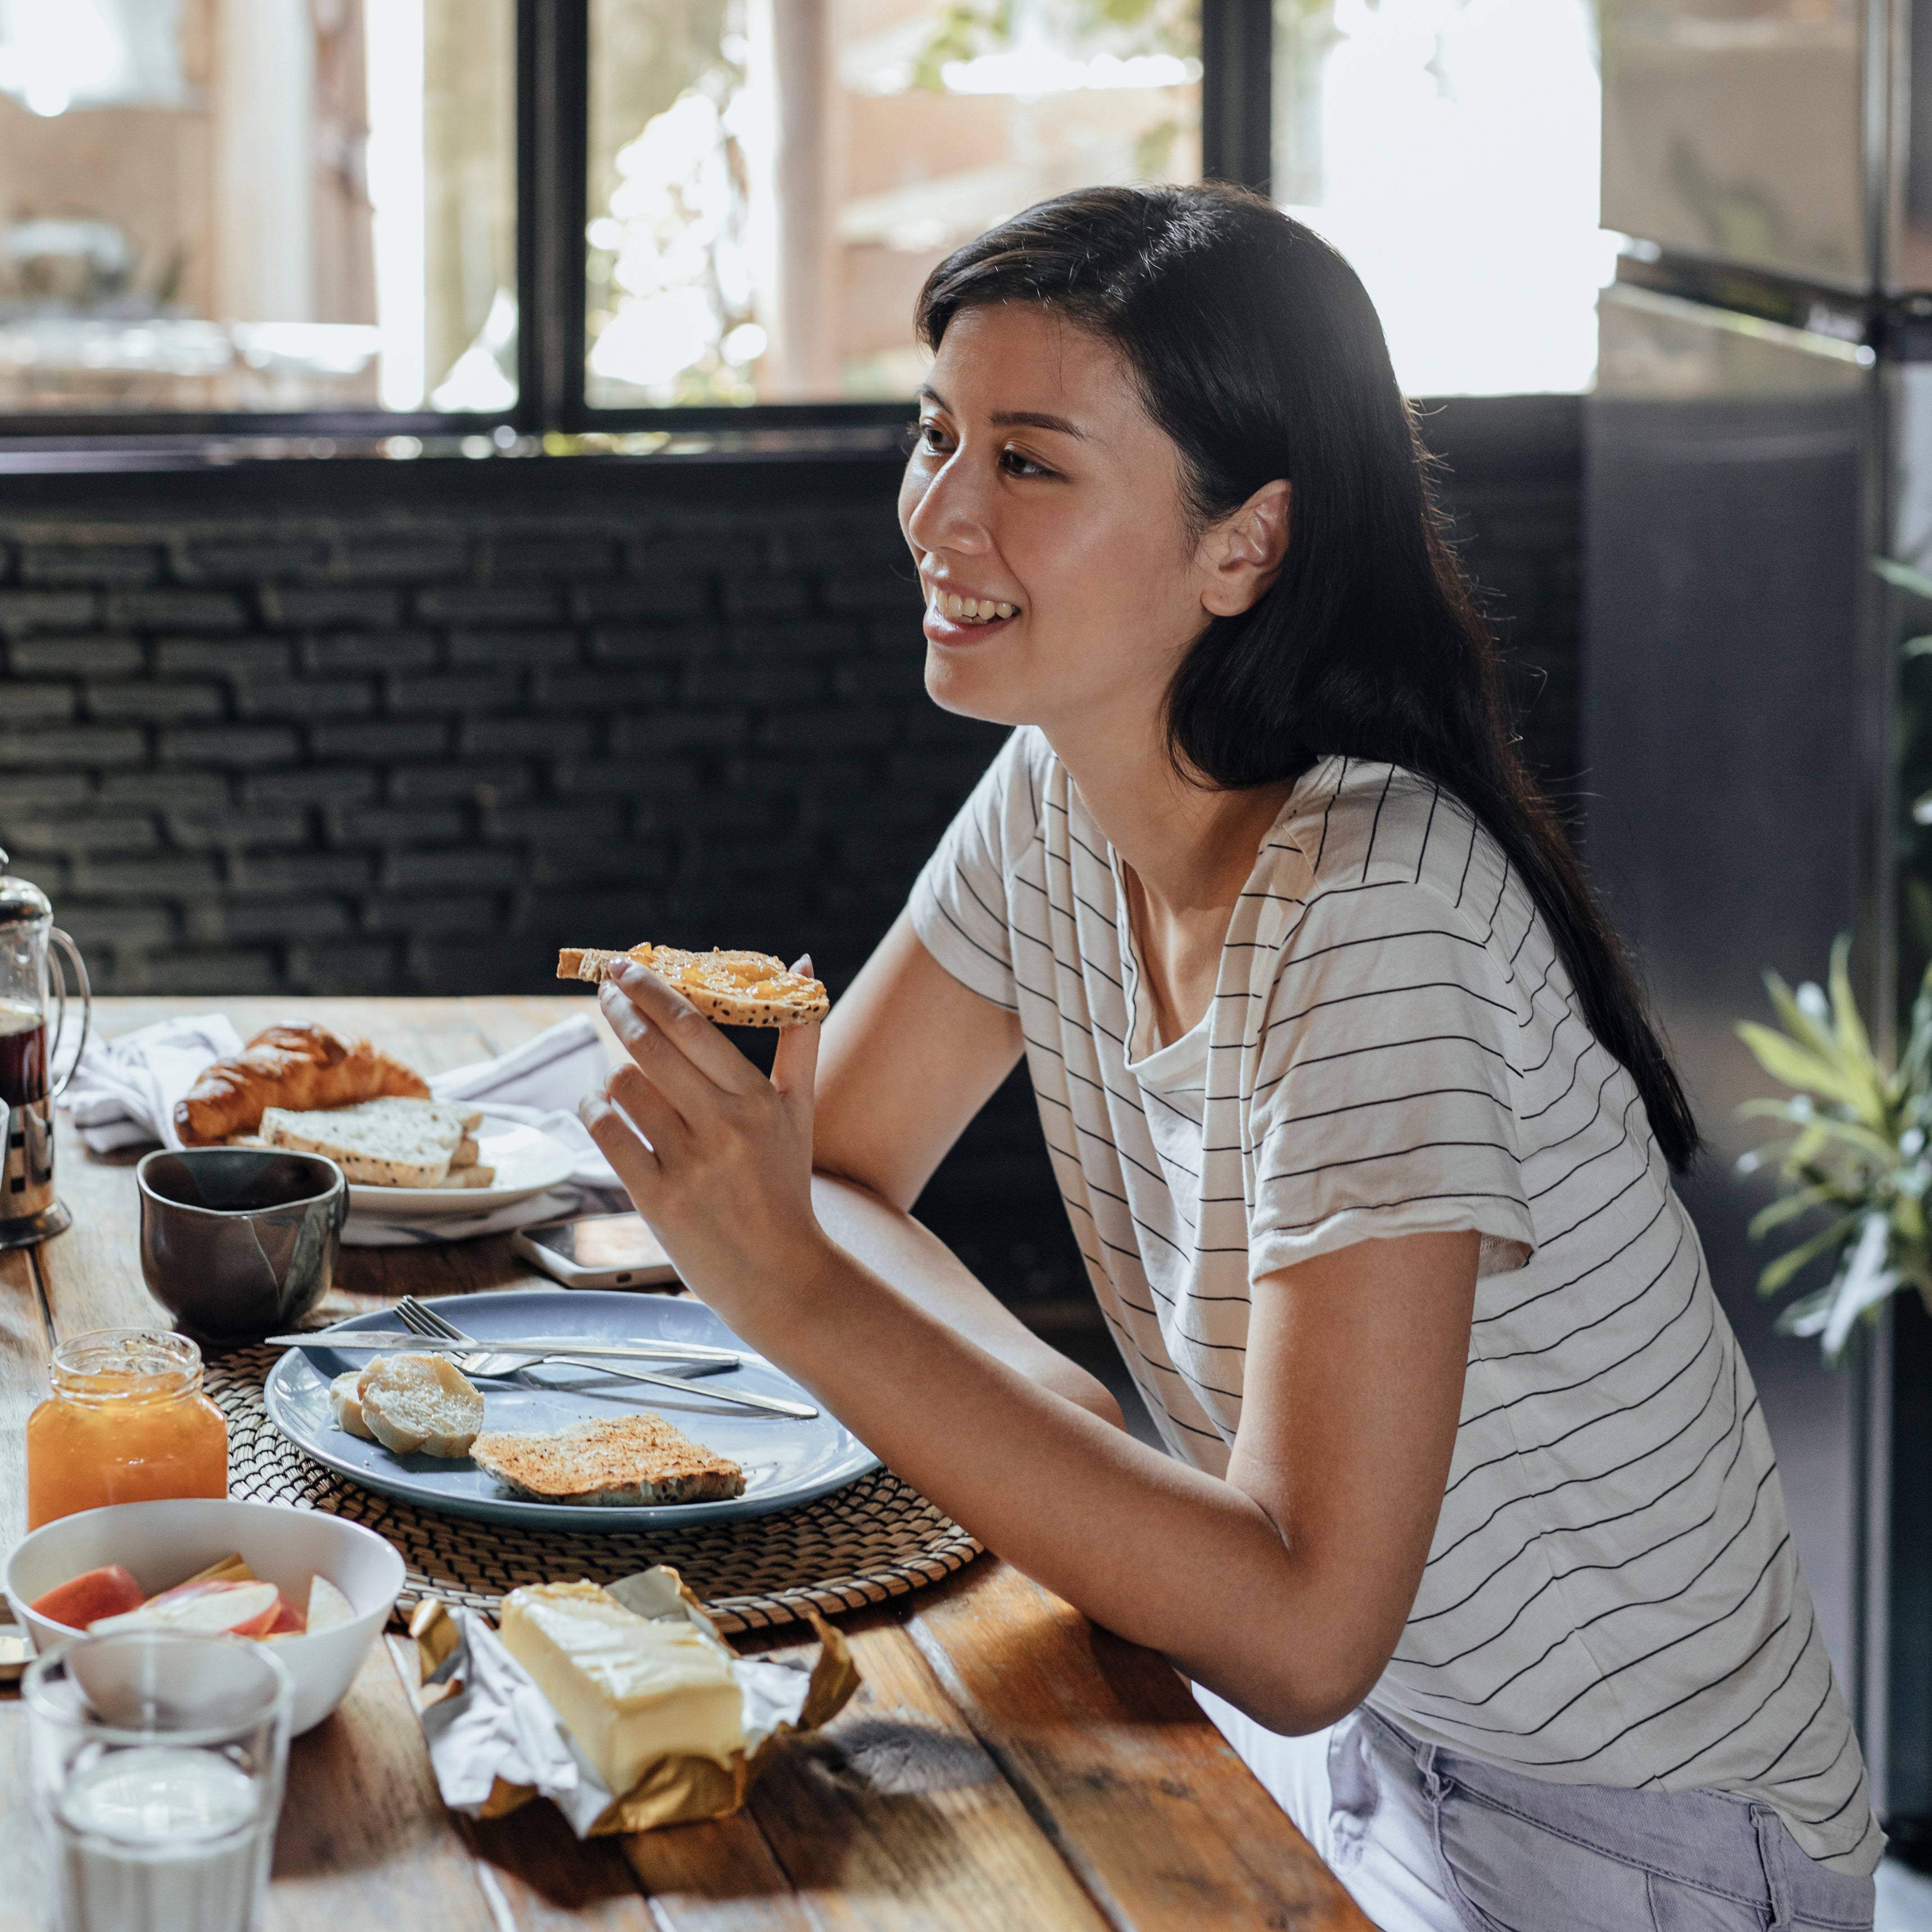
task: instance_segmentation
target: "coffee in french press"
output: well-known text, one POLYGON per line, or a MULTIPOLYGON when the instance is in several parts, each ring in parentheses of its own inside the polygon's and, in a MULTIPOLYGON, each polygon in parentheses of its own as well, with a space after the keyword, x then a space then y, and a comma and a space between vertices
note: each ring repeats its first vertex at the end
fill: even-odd
POLYGON ((86 1042, 91 1019, 91 992, 84 963, 73 940, 52 925, 50 903, 37 886, 8 874, 8 855, 0 849, 0 1250, 33 1245, 64 1230, 71 1216, 56 1196, 54 1181, 54 1106, 86 1042), (80 1037, 66 1072, 56 1084, 52 1071, 66 1020, 70 968, 81 1003, 80 1037), (51 1031, 48 1022, 50 993, 55 1012, 51 1031))

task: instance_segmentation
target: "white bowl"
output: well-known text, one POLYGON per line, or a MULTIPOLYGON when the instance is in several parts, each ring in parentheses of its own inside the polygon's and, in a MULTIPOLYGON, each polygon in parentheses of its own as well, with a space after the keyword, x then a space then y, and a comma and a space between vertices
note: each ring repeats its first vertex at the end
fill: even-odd
POLYGON ((356 1614, 352 1622, 320 1633, 278 1639, 273 1647, 292 1679, 292 1735, 298 1736, 322 1722, 345 1696, 404 1582, 404 1561, 391 1544, 367 1528, 327 1514, 240 1501, 205 1498, 145 1502, 98 1508, 58 1518, 28 1534, 9 1556, 4 1585, 17 1621, 28 1630, 39 1654, 79 1633, 32 1612, 30 1604, 55 1587, 91 1570, 119 1563, 150 1595, 173 1586, 234 1552, 263 1580, 273 1582, 299 1606, 305 1607, 312 1578, 320 1573, 344 1592, 356 1614))

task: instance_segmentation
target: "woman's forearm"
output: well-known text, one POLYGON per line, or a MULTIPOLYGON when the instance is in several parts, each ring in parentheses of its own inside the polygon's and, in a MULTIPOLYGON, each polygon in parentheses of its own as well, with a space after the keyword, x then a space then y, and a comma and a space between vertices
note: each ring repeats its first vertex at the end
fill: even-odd
MULTIPOLYGON (((924 1249, 932 1237, 861 1192, 820 1186, 820 1210, 832 1235, 796 1282, 790 1310, 763 1295, 732 1312, 744 1335, 818 1395, 894 1469, 998 1552, 1112 1630, 1166 1652, 1180 1668, 1280 1730, 1307 1730, 1340 1716, 1367 1688, 1357 1644, 1335 1640, 1350 1624, 1255 1500, 1232 1486, 1148 1448, 1054 1383, 998 1323, 980 1319, 968 1333, 949 1319, 946 1274, 924 1249)), ((1035 1352, 1042 1346, 1012 1322, 1035 1352)))
POLYGON ((1454 1450, 1480 1242, 1474 1234, 1421 1234, 1314 1256, 1256 1285, 1243 1383, 1244 1419, 1222 1480, 1136 1443, 1088 1378, 1032 1336, 910 1218, 858 1188, 812 1178, 814 1029, 782 1034, 770 1078, 759 1074, 667 983, 640 970, 604 987, 603 1010, 629 1054, 584 1108, 590 1130, 690 1286, 741 1335, 809 1387, 889 1464, 998 1551, 1104 1624, 1169 1654, 1182 1668, 1276 1730, 1309 1730, 1342 1715, 1372 1684, 1395 1646, 1421 1576, 1454 1450))
POLYGON ((1118 1428, 1125 1426, 1118 1402, 1098 1379, 1054 1349, 1028 1328, 978 1280, 938 1238, 905 1212, 856 1183, 820 1172, 813 1178, 813 1205, 820 1226, 837 1245, 897 1288, 902 1295, 1018 1372, 1118 1428))

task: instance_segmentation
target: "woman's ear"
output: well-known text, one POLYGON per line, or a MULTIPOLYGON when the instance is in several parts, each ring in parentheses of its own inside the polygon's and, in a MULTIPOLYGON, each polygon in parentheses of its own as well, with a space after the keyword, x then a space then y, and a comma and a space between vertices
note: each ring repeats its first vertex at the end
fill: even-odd
POLYGON ((1283 478, 1266 483, 1237 510, 1213 526, 1203 539, 1198 559, 1203 578, 1201 599, 1204 608, 1212 616, 1234 616, 1249 610, 1274 583, 1286 554, 1292 524, 1292 484, 1283 478))

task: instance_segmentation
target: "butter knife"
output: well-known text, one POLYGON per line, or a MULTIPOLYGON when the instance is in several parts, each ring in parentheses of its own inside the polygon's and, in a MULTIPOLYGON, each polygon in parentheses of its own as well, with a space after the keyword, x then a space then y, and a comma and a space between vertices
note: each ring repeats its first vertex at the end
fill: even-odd
POLYGON ((493 1336, 456 1342, 426 1337, 405 1330, 316 1330, 267 1337, 266 1346, 350 1352, 468 1353, 482 1348, 493 1352, 538 1357, 559 1354, 616 1360, 720 1362, 738 1366, 744 1358, 735 1352, 700 1345, 669 1342, 622 1344, 595 1342, 581 1336, 527 1337, 502 1340, 493 1336))

